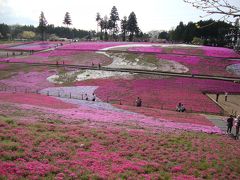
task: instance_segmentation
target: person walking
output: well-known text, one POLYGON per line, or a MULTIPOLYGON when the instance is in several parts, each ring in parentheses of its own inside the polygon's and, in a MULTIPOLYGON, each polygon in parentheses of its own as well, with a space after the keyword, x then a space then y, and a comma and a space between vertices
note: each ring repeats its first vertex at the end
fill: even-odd
POLYGON ((238 115, 236 119, 236 134, 235 138, 236 140, 239 139, 239 135, 240 121, 240 115, 238 115))
POLYGON ((89 101, 88 100, 88 96, 89 95, 85 94, 85 100, 89 101))
POLYGON ((227 120, 227 133, 229 134, 230 132, 230 135, 232 130, 233 124, 233 122, 234 120, 232 115, 230 115, 230 116, 227 120))
POLYGON ((92 95, 92 101, 96 101, 96 96, 94 92, 92 95))
POLYGON ((225 96, 225 101, 227 101, 228 95, 227 91, 226 93, 225 91, 224 98, 225 96))
POLYGON ((218 92, 216 95, 216 102, 218 102, 219 96, 218 92))

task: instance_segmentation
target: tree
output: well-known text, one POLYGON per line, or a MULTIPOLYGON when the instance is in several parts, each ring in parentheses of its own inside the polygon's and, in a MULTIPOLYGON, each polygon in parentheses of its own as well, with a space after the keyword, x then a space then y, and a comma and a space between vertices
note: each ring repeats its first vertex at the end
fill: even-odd
POLYGON ((68 25, 66 26, 72 25, 70 14, 69 12, 66 12, 64 17, 63 24, 68 25))
POLYGON ((192 44, 199 45, 203 45, 204 44, 204 40, 200 38, 196 37, 194 37, 192 41, 192 44))
POLYGON ((47 21, 45 17, 43 12, 41 12, 39 20, 39 24, 38 29, 39 29, 41 33, 41 38, 43 42, 44 40, 44 35, 47 25, 47 21))
POLYGON ((104 32, 104 40, 108 40, 108 34, 109 24, 109 20, 107 16, 105 15, 102 21, 102 25, 104 32))
POLYGON ((184 2, 189 3, 194 7, 203 11, 210 15, 213 14, 220 14, 227 18, 231 16, 232 17, 240 17, 240 7, 235 6, 232 4, 227 0, 183 0, 184 2))
POLYGON ((158 38, 158 39, 162 39, 169 40, 169 33, 165 31, 163 31, 159 33, 158 38))
POLYGON ((174 35, 174 40, 179 41, 179 42, 183 41, 184 37, 183 37, 185 29, 185 24, 184 26, 183 22, 180 22, 178 26, 176 27, 174 35))
POLYGON ((121 21, 121 25, 122 37, 122 41, 125 41, 126 40, 127 26, 127 21, 128 23, 127 18, 125 15, 121 21))
POLYGON ((23 31, 20 36, 24 39, 31 39, 35 38, 36 35, 35 32, 31 31, 23 31))
POLYGON ((10 32, 10 29, 8 25, 4 24, 0 24, 0 35, 1 33, 0 38, 3 39, 7 39, 10 32))
POLYGON ((128 18, 127 27, 127 31, 130 32, 129 39, 129 41, 133 41, 134 35, 138 34, 139 30, 139 29, 136 16, 134 12, 131 12, 128 18))
POLYGON ((97 28, 97 33, 98 31, 98 26, 100 26, 101 16, 99 12, 98 11, 96 16, 97 28))
POLYGON ((118 32, 118 28, 117 21, 121 20, 119 19, 119 15, 116 7, 114 5, 111 10, 109 24, 109 28, 112 29, 113 29, 113 38, 115 38, 115 34, 118 32))

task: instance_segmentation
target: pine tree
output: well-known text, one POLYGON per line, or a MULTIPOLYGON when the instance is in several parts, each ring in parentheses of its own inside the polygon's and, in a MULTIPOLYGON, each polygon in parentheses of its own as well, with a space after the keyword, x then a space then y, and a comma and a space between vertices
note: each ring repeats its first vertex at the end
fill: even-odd
POLYGON ((41 33, 41 38, 43 42, 44 40, 44 33, 47 27, 47 21, 45 17, 43 12, 41 12, 39 19, 39 24, 38 29, 39 29, 41 33))
POLYGON ((116 7, 114 5, 111 10, 109 24, 109 29, 113 29, 113 38, 115 38, 115 35, 118 31, 117 21, 121 20, 119 19, 119 15, 116 7))
POLYGON ((131 12, 128 18, 127 27, 127 31, 131 32, 130 33, 129 37, 129 41, 133 41, 134 35, 135 33, 135 35, 138 34, 139 30, 139 29, 136 16, 134 12, 131 12))
POLYGON ((104 16, 102 23, 104 24, 102 24, 103 26, 104 31, 105 29, 104 36, 104 40, 108 40, 108 29, 110 29, 109 22, 109 20, 107 16, 104 16))
POLYGON ((127 18, 125 15, 121 21, 121 25, 122 37, 122 41, 125 41, 126 40, 127 26, 127 18))
POLYGON ((102 35, 103 25, 103 21, 99 12, 98 12, 96 16, 97 26, 97 27, 100 26, 100 40, 102 40, 102 35))
POLYGON ((71 13, 67 12, 66 13, 64 17, 63 24, 68 25, 66 26, 72 25, 70 14, 71 13))

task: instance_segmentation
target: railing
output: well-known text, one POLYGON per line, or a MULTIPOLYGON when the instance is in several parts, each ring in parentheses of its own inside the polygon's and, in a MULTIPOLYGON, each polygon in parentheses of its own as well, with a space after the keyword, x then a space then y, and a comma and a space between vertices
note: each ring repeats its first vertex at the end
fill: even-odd
MULTIPOLYGON (((48 90, 44 91, 39 89, 34 89, 23 87, 11 86, 13 87, 7 86, 5 86, 0 84, 0 92, 15 93, 24 93, 43 94, 49 96, 61 98, 72 99, 79 100, 90 101, 97 103, 104 103, 104 101, 99 100, 101 99, 96 98, 96 99, 94 102, 90 97, 88 93, 88 100, 85 99, 85 94, 87 93, 80 93, 77 96, 70 92, 69 93, 58 91, 52 92, 48 90)), ((105 103, 113 104, 117 105, 136 106, 136 105, 135 101, 130 102, 122 99, 118 99, 107 97, 105 101, 105 103)), ((159 107, 153 106, 149 104, 144 104, 144 101, 141 107, 148 108, 175 111, 175 108, 173 108, 167 107, 167 105, 163 103, 159 104, 159 107)), ((198 113, 213 114, 217 114, 215 113, 209 113, 206 108, 201 111, 198 111, 194 110, 191 108, 187 108, 187 112, 190 113, 198 113)), ((222 115, 226 113, 222 110, 219 114, 222 115)))

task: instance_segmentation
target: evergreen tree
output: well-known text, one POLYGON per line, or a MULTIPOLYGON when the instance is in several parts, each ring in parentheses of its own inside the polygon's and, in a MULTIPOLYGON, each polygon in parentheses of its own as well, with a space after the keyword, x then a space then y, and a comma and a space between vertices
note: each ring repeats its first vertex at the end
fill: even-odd
POLYGON ((127 18, 125 15, 121 21, 121 25, 122 37, 122 41, 125 41, 126 40, 127 26, 127 21, 128 23, 127 18))
POLYGON ((119 19, 119 15, 116 7, 114 5, 111 10, 109 24, 109 28, 112 29, 113 29, 113 38, 115 38, 115 35, 118 31, 117 21, 121 20, 119 19))
POLYGON ((41 12, 39 20, 39 24, 38 29, 40 30, 41 36, 42 41, 44 41, 44 34, 47 27, 47 21, 45 17, 43 12, 41 12))
POLYGON ((175 40, 180 42, 183 41, 184 37, 183 37, 185 29, 185 24, 184 26, 183 22, 180 22, 178 26, 176 27, 175 32, 175 37, 174 38, 175 40))
POLYGON ((3 23, 4 24, 0 24, 0 39, 7 39, 9 37, 10 39, 10 29, 8 25, 3 23))
MULTIPOLYGON (((102 37, 102 35, 103 25, 101 16, 99 12, 98 12, 96 16, 97 26, 97 27, 100 26, 100 40, 104 39, 102 37)), ((98 30, 97 29, 97 31, 98 31, 98 30)))
POLYGON ((68 25, 66 26, 72 25, 70 14, 69 12, 66 12, 64 17, 63 24, 68 25))
MULTIPOLYGON (((101 17, 99 11, 96 16, 96 19, 95 19, 97 23, 97 29, 98 29, 98 26, 100 26, 101 17)), ((97 30, 97 31, 98 31, 98 30, 97 30)))
POLYGON ((105 24, 103 19, 101 17, 100 23, 99 21, 100 31, 100 40, 103 40, 103 34, 104 26, 105 24))
POLYGON ((109 25, 109 20, 107 16, 104 16, 103 21, 102 19, 102 24, 104 32, 104 40, 108 40, 108 30, 110 26, 109 25))
POLYGON ((130 32, 129 39, 129 41, 133 41, 134 35, 138 34, 139 30, 139 29, 136 16, 134 12, 131 12, 128 18, 127 27, 127 31, 130 32))
POLYGON ((162 39, 169 40, 169 33, 165 31, 163 31, 159 33, 158 38, 158 39, 162 39))

